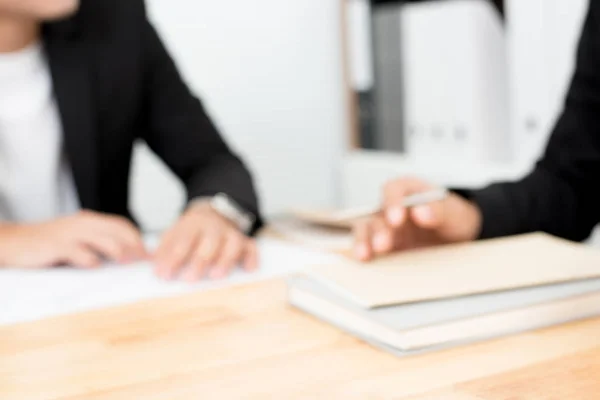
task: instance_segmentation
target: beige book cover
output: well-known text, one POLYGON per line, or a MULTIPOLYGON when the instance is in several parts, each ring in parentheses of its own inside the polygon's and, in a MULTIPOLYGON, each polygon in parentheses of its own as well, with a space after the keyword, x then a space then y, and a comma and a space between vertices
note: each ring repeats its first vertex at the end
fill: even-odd
POLYGON ((317 265, 306 268, 306 273, 337 294, 363 307, 370 308, 483 293, 600 277, 600 250, 540 233, 507 237, 405 252, 364 264, 350 261, 333 265, 317 265))

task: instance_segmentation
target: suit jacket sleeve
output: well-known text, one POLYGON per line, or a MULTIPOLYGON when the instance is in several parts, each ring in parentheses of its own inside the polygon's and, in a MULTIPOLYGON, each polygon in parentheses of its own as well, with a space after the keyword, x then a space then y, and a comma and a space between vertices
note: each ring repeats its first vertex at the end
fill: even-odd
POLYGON ((542 231, 558 236, 577 241, 586 239, 600 219, 600 3, 592 0, 578 48, 576 70, 570 86, 563 111, 552 134, 544 154, 531 173, 519 182, 496 184, 472 194, 472 198, 479 206, 483 215, 483 224, 480 236, 484 238, 537 231, 542 231))
POLYGON ((228 147, 203 108, 200 101, 194 97, 180 75, 173 61, 150 22, 144 17, 143 44, 144 48, 145 88, 143 117, 147 125, 144 139, 155 153, 159 156, 184 183, 187 189, 188 200, 204 196, 212 196, 219 193, 225 193, 242 206, 245 210, 253 213, 258 218, 254 230, 260 226, 259 205, 250 173, 243 163, 228 147))

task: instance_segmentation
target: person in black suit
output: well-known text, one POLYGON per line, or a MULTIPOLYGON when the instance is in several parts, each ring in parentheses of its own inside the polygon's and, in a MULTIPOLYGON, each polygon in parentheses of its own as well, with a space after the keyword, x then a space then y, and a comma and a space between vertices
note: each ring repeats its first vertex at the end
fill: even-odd
POLYGON ((386 253, 420 247, 540 231, 574 241, 582 241, 589 237, 600 220, 600 2, 591 0, 579 44, 575 72, 570 85, 563 111, 554 129, 544 154, 530 173, 520 181, 499 183, 477 191, 455 191, 445 200, 407 210, 402 207, 403 197, 431 189, 432 185, 419 179, 403 178, 390 182, 384 189, 384 211, 357 224, 355 230, 357 258, 365 261, 386 253))
POLYGON ((36 267, 68 264, 86 268, 97 266, 104 259, 127 262, 149 257, 128 208, 129 176, 133 145, 136 140, 144 140, 186 185, 189 204, 179 220, 164 236, 157 251, 153 255, 158 276, 168 279, 181 275, 192 282, 206 275, 215 278, 226 276, 238 262, 250 270, 257 267, 256 247, 251 237, 261 225, 258 204, 250 173, 239 158, 229 149, 199 102, 184 83, 174 63, 147 17, 143 0, 0 0, 0 219, 0 266, 36 267))

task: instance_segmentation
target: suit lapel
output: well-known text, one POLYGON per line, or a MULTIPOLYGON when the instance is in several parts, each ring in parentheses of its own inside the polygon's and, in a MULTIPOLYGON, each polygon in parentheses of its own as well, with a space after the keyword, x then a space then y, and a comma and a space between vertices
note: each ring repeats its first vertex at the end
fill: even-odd
POLYGON ((97 156, 95 116, 92 99, 92 91, 88 66, 89 58, 80 38, 73 33, 62 32, 58 29, 47 29, 44 35, 45 47, 53 81, 54 93, 57 102, 62 123, 65 149, 72 171, 79 196, 81 207, 87 209, 97 209, 98 204, 97 187, 97 156))

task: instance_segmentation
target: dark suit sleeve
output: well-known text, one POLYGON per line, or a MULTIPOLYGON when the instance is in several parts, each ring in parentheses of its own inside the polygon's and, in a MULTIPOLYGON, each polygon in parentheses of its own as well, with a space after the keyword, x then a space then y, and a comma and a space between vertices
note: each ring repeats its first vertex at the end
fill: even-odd
MULTIPOLYGON (((238 157, 232 153, 209 118, 198 99, 194 97, 180 75, 173 61, 150 22, 144 17, 144 30, 143 34, 145 79, 144 118, 147 124, 143 138, 157 155, 161 157, 186 186, 189 200, 203 196, 211 196, 222 192, 228 195, 248 211, 259 217, 259 205, 250 173, 238 157)), ((260 217, 255 227, 260 227, 260 217)))
POLYGON ((472 198, 481 208, 483 215, 483 225, 480 237, 484 238, 537 231, 542 231, 572 240, 580 241, 586 239, 600 219, 600 3, 592 0, 578 48, 576 70, 569 89, 563 112, 556 125, 543 156, 530 174, 519 182, 495 184, 483 190, 472 193, 472 198))

